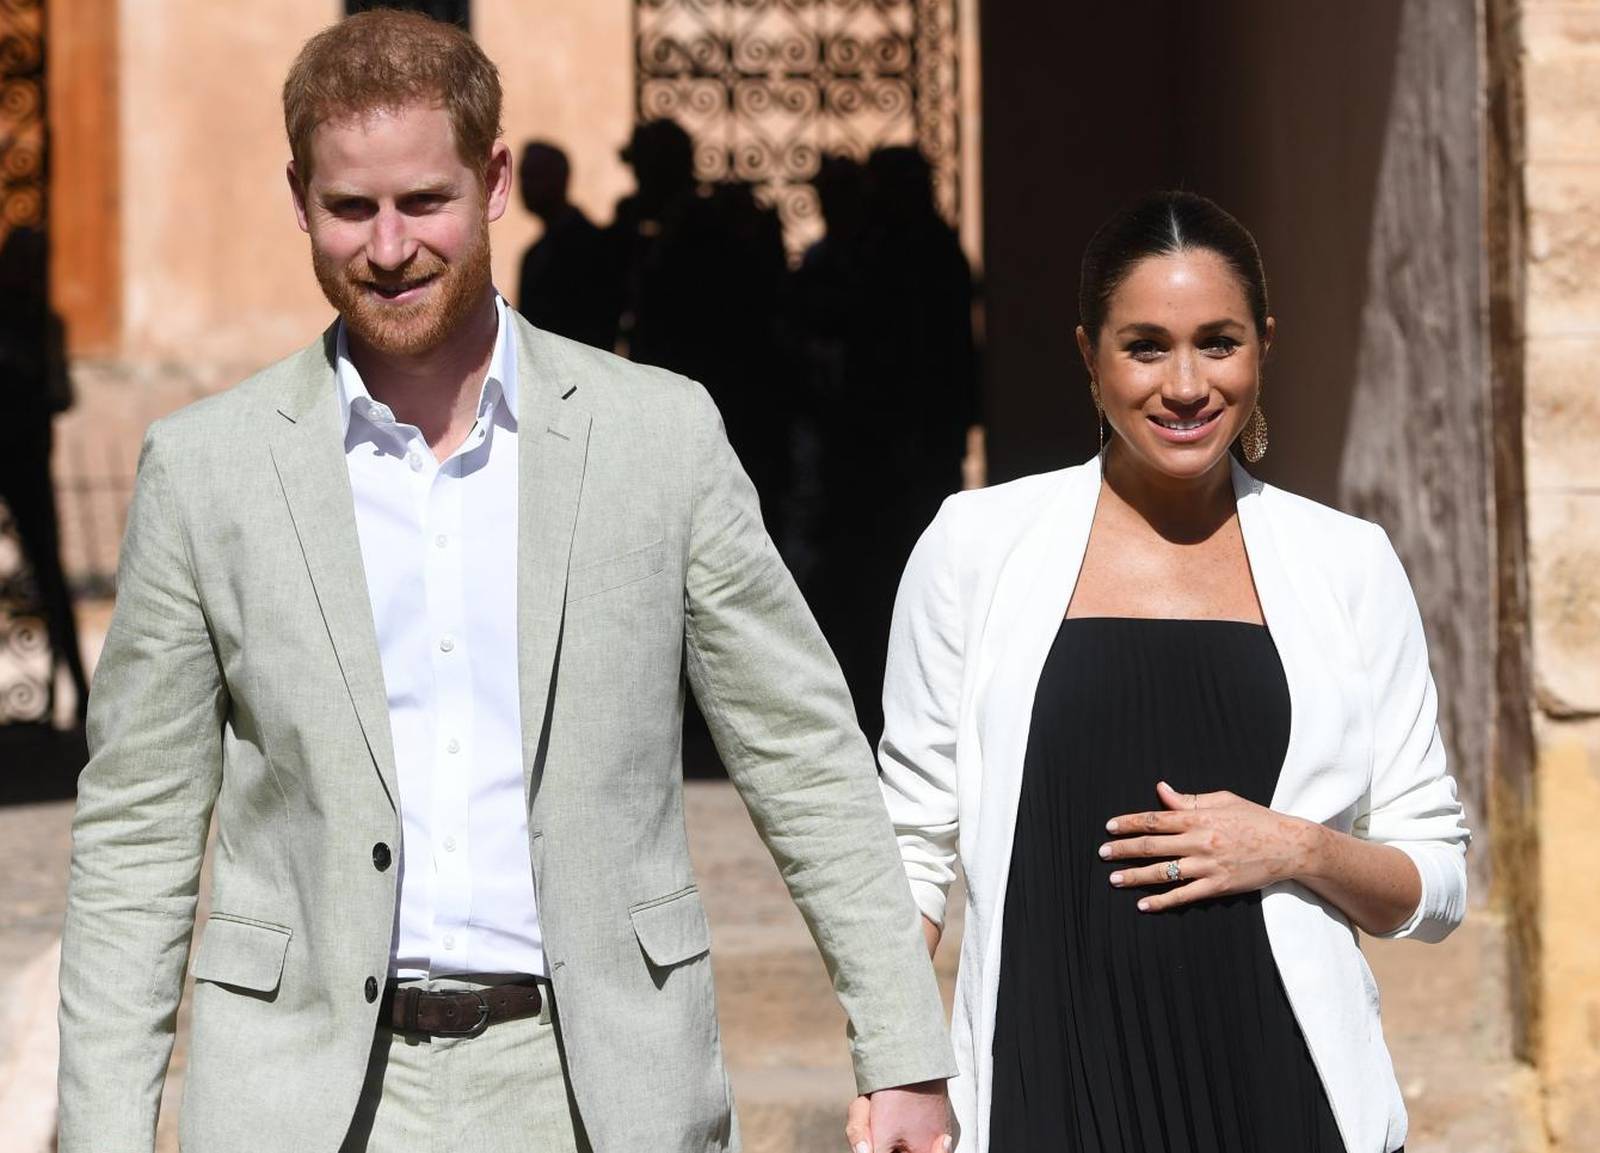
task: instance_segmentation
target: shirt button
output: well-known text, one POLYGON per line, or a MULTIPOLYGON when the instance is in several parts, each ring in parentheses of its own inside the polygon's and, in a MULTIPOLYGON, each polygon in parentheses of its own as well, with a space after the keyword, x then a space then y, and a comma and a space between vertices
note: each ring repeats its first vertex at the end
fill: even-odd
POLYGON ((392 854, 390 849, 386 844, 379 842, 372 847, 372 860, 375 868, 380 872, 386 871, 392 863, 392 854))
POLYGON ((453 738, 447 742, 446 749, 449 754, 457 754, 460 750, 460 742, 453 738))
POLYGON ((452 853, 456 850, 457 842, 453 836, 446 836, 443 840, 442 845, 445 850, 452 853))
POLYGON ((446 933, 442 939, 442 944, 445 950, 450 951, 454 949, 455 945, 455 939, 453 935, 446 933))
POLYGON ((434 542, 436 546, 441 549, 447 547, 448 541, 448 536, 444 534, 440 534, 435 537, 434 542))
POLYGON ((368 1003, 372 1003, 376 1001, 378 996, 378 986, 375 977, 370 976, 365 980, 364 991, 365 998, 368 1003))
POLYGON ((442 652, 449 653, 453 651, 455 644, 453 637, 446 635, 439 640, 439 647, 442 652))
POLYGON ((413 452, 407 456, 408 462, 411 468, 415 472, 420 472, 423 467, 423 460, 419 453, 413 452))

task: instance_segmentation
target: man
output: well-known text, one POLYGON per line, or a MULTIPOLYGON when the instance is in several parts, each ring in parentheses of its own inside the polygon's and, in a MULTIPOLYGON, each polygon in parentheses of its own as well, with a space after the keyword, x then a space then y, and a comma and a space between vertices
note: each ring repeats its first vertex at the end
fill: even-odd
POLYGON ((720 1056, 705 919, 686 855, 678 745, 686 680, 703 706, 729 770, 815 935, 849 1017, 857 1083, 871 1098, 871 1146, 928 1151, 941 1145, 950 1059, 937 993, 872 767, 837 668, 758 521, 756 497, 696 385, 530 328, 491 289, 487 225, 505 210, 511 179, 495 69, 465 34, 415 15, 379 11, 352 17, 308 42, 284 89, 295 210, 338 322, 299 355, 150 429, 125 539, 116 610, 91 697, 91 760, 81 779, 61 977, 61 1149, 149 1151, 181 987, 208 824, 216 824, 211 917, 192 964, 196 987, 182 1131, 185 1150, 721 1150, 739 1146, 720 1056))
POLYGON ((520 270, 518 308, 538 328, 612 352, 614 346, 620 302, 619 274, 604 235, 568 197, 570 166, 564 151, 551 144, 536 140, 525 145, 521 158, 520 187, 524 206, 544 223, 544 234, 525 252, 520 270))

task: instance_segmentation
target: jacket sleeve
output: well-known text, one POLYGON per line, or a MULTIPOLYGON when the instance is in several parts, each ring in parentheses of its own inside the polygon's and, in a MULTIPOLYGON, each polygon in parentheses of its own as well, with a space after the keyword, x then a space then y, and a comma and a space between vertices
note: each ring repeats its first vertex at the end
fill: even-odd
POLYGON ((91 692, 88 725, 91 759, 80 775, 61 963, 59 1103, 61 1152, 153 1149, 159 1101, 173 1040, 211 810, 220 784, 222 723, 226 705, 222 678, 201 608, 169 478, 166 455, 154 429, 146 438, 119 564, 117 602, 91 692))
POLYGON ((954 1064, 936 982, 878 786, 873 757, 860 731, 840 669, 761 522, 757 493, 737 461, 710 398, 697 388, 691 410, 695 478, 686 581, 686 662, 689 681, 725 765, 816 941, 847 1017, 858 1091, 865 1092, 954 1075, 954 1064))
POLYGON ((881 784, 915 900, 923 916, 942 926, 949 887, 954 880, 958 849, 956 750, 963 671, 962 631, 949 530, 950 507, 948 501, 914 548, 902 578, 892 618, 883 698, 885 727, 880 746, 881 784))
POLYGON ((1383 529, 1372 525, 1367 582, 1355 609, 1354 620, 1368 671, 1374 732, 1370 785, 1355 816, 1353 834, 1402 849, 1414 862, 1421 877, 1422 896, 1411 917, 1384 937, 1440 941, 1460 923, 1466 908, 1465 850, 1470 838, 1437 725, 1437 703, 1420 612, 1400 561, 1383 529))

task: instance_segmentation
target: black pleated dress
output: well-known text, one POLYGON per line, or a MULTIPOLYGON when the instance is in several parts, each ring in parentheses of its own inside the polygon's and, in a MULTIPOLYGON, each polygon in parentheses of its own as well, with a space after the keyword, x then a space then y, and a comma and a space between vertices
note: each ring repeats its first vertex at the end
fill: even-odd
POLYGON ((1270 805, 1289 737, 1290 701, 1278 653, 1265 627, 1226 621, 1085 618, 1064 620, 1037 684, 1005 905, 993 1059, 991 1142, 993 1153, 1345 1153, 1328 1101, 1272 959, 1257 892, 1153 914, 1138 912, 1135 902, 1152 889, 1113 889, 1107 879, 1115 866, 1096 856, 1112 816, 1161 808, 1154 787, 1162 778, 1185 793, 1226 789, 1270 805))

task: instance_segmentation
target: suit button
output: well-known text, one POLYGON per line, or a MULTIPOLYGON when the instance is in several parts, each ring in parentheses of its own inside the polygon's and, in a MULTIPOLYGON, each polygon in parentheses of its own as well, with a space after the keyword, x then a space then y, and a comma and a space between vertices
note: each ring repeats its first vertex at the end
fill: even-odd
POLYGON ((380 842, 374 845, 372 851, 372 861, 376 869, 381 872, 386 871, 392 862, 392 856, 390 848, 384 843, 380 842))
POLYGON ((368 1003, 376 1002, 378 995, 378 985, 375 977, 369 976, 365 982, 364 991, 365 997, 368 1003))

